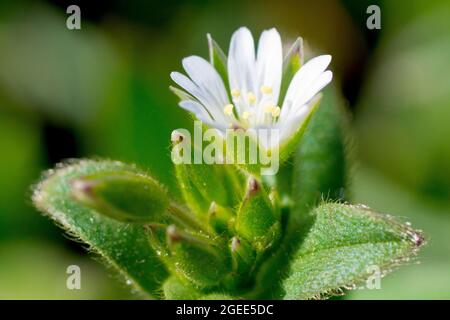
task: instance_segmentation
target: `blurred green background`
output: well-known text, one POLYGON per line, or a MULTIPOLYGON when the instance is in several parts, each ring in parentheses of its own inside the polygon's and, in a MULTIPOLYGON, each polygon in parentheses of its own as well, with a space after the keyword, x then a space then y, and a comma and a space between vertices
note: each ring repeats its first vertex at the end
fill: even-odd
POLYGON ((168 91, 170 71, 180 70, 182 57, 192 54, 207 55, 205 33, 210 32, 226 50, 233 30, 244 24, 257 36, 264 28, 276 26, 287 42, 300 34, 317 53, 332 53, 335 83, 340 85, 352 115, 351 122, 355 139, 357 163, 352 175, 354 202, 364 203, 380 211, 389 212, 423 230, 428 237, 429 244, 414 261, 382 280, 382 290, 358 290, 350 292, 346 299, 450 299, 450 2, 446 0, 375 1, 359 0, 271 1, 227 0, 205 1, 198 0, 112 1, 3 1, 0 6, 0 299, 34 298, 53 299, 81 299, 130 298, 137 297, 113 272, 87 254, 83 245, 69 240, 60 229, 34 209, 30 202, 30 187, 38 178, 41 171, 66 158, 97 156, 137 163, 147 168, 176 194, 168 146, 171 130, 189 126, 189 116, 177 107, 177 99, 168 91), (82 290, 66 290, 66 267, 72 264, 80 265, 82 272, 82 290), (366 29, 366 9, 371 3, 381 6, 382 30, 366 29), (66 7, 78 3, 81 9, 82 30, 66 29, 66 7))

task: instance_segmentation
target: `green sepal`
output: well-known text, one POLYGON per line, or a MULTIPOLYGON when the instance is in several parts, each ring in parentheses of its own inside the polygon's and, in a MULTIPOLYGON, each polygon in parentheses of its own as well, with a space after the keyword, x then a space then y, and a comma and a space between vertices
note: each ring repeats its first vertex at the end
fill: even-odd
POLYGON ((210 62, 214 67, 221 77, 228 92, 230 92, 228 77, 227 57, 223 51, 217 43, 208 32, 207 37, 210 62))
POLYGON ((236 169, 229 165, 219 163, 209 164, 202 161, 195 163, 196 152, 201 157, 203 151, 192 145, 187 135, 180 130, 175 130, 172 134, 173 149, 178 148, 183 149, 183 152, 190 152, 189 156, 175 163, 175 168, 176 174, 182 193, 187 205, 202 220, 206 220, 207 214, 211 203, 214 202, 225 207, 232 207, 236 205, 241 196, 242 190, 242 179, 241 175, 236 169))
POLYGON ((303 121, 291 138, 282 143, 279 147, 279 153, 280 163, 285 163, 295 151, 298 147, 300 142, 304 135, 309 123, 319 107, 321 101, 322 95, 320 92, 310 103, 311 105, 309 112, 305 117, 303 121))
POLYGON ((256 138, 252 132, 239 127, 232 130, 227 130, 227 134, 223 142, 225 151, 225 162, 236 166, 256 176, 260 176, 261 174, 260 170, 261 166, 258 155, 261 151, 256 138))
POLYGON ((169 88, 180 100, 181 101, 190 100, 195 101, 195 98, 191 95, 183 90, 180 89, 174 86, 169 86, 169 88))
POLYGON ((303 40, 301 37, 298 37, 289 50, 284 58, 283 63, 283 71, 281 87, 280 92, 279 101, 284 101, 285 96, 287 92, 289 86, 294 76, 304 63, 303 40))
POLYGON ((246 129, 238 127, 233 130, 228 131, 224 141, 225 150, 226 154, 225 159, 226 163, 234 165, 248 174, 258 177, 270 175, 274 175, 278 169, 279 157, 279 148, 270 149, 266 149, 258 142, 257 131, 253 129, 246 129))
POLYGON ((279 214, 274 209, 266 192, 258 181, 252 177, 249 181, 246 195, 238 211, 235 228, 238 235, 249 241, 258 252, 263 252, 273 245, 280 236, 281 228, 279 220, 279 214))
POLYGON ((215 202, 212 202, 209 209, 208 214, 208 221, 209 225, 217 235, 231 234, 234 227, 234 218, 235 216, 232 210, 229 209, 216 204, 215 202))
POLYGON ((229 277, 229 281, 225 281, 227 282, 229 288, 237 289, 247 287, 253 283, 251 282, 255 279, 251 275, 255 267, 256 260, 257 256, 255 249, 251 245, 251 244, 244 239, 234 236, 229 243, 229 249, 231 253, 232 265, 232 272, 229 277))
POLYGON ((120 221, 129 222, 155 222, 163 220, 168 204, 168 197, 165 188, 152 178, 146 175, 125 171, 118 171, 108 172, 106 171, 78 177, 71 181, 71 193, 76 200, 100 213, 120 221))
POLYGON ((167 234, 166 236, 167 225, 159 223, 152 223, 144 225, 144 229, 146 233, 150 245, 155 251, 160 260, 167 264, 168 264, 168 260, 170 256, 167 245, 167 234))
POLYGON ((203 234, 184 231, 172 225, 167 228, 167 241, 170 254, 170 262, 177 274, 187 280, 195 286, 200 288, 204 288, 218 286, 223 278, 230 272, 231 268, 230 258, 225 247, 222 247, 218 242, 203 234))

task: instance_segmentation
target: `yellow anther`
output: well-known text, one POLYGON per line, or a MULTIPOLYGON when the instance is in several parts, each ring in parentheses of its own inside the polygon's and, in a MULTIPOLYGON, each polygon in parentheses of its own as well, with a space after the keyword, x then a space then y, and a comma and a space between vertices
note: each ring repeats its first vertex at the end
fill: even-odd
POLYGON ((231 95, 236 98, 238 98, 240 95, 241 94, 239 89, 232 89, 231 91, 231 95))
POLYGON ((270 86, 261 86, 260 91, 262 92, 260 93, 266 94, 270 94, 274 91, 273 90, 270 86))
POLYGON ((256 97, 253 92, 249 91, 251 92, 248 92, 247 97, 249 103, 252 104, 256 102, 256 97))
POLYGON ((264 108, 264 113, 273 113, 274 109, 275 111, 275 106, 273 105, 269 105, 271 104, 267 105, 264 108))
POLYGON ((278 106, 274 108, 271 113, 272 113, 272 117, 274 117, 274 118, 279 116, 281 111, 280 106, 279 108, 278 106))
POLYGON ((234 108, 233 104, 229 104, 225 106, 223 110, 226 115, 231 116, 233 113, 233 108, 234 108))
POLYGON ((251 113, 247 111, 244 111, 242 114, 242 119, 247 120, 248 120, 251 115, 251 113))

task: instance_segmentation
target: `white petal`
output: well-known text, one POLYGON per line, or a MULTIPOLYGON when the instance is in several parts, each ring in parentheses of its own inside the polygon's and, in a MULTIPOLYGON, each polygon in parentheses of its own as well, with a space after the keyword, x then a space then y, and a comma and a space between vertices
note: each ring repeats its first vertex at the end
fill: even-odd
POLYGON ((223 106, 218 106, 216 101, 211 97, 212 96, 200 88, 190 79, 186 76, 178 72, 172 72, 170 75, 173 81, 185 90, 196 98, 201 104, 207 108, 209 112, 216 121, 225 121, 224 116, 222 110, 223 106))
POLYGON ((228 56, 228 73, 230 88, 233 89, 239 89, 244 95, 249 91, 253 91, 255 94, 255 85, 254 81, 255 73, 255 51, 253 38, 249 30, 245 27, 241 27, 232 35, 228 56))
POLYGON ((217 131, 223 135, 226 131, 228 128, 229 127, 223 124, 223 123, 212 120, 208 119, 210 118, 197 117, 198 119, 199 120, 209 127, 217 129, 217 131))
POLYGON ((304 105, 299 106, 295 106, 295 109, 292 109, 291 113, 285 119, 281 119, 277 124, 280 128, 281 132, 280 133, 280 140, 288 139, 297 132, 305 119, 309 114, 314 106, 318 103, 320 99, 320 95, 316 95, 311 99, 310 99, 309 103, 304 105))
POLYGON ((277 105, 281 83, 283 58, 282 55, 282 44, 280 36, 276 29, 272 28, 263 32, 260 37, 258 45, 257 60, 256 64, 257 68, 257 84, 258 94, 261 95, 259 89, 262 86, 267 86, 273 89, 272 98, 273 104, 277 105))
POLYGON ((299 107, 308 102, 317 92, 311 95, 312 90, 309 88, 313 88, 316 80, 321 77, 324 71, 328 66, 331 61, 331 56, 327 55, 323 55, 312 59, 301 68, 295 75, 289 86, 283 105, 280 116, 280 120, 291 117, 299 107))
POLYGON ((280 143, 283 143, 285 139, 286 140, 292 138, 293 135, 297 132, 304 120, 308 112, 308 108, 299 112, 298 112, 293 116, 292 116, 280 126, 280 143))
POLYGON ((179 102, 179 106, 184 109, 194 114, 197 118, 208 119, 212 120, 210 114, 206 111, 205 107, 198 102, 191 100, 185 100, 179 102))
POLYGON ((190 94, 197 98, 197 99, 203 103, 206 98, 195 84, 186 76, 178 72, 171 72, 170 76, 172 80, 190 94))
POLYGON ((217 100, 217 104, 222 107, 229 103, 228 96, 222 79, 218 73, 212 65, 204 59, 200 57, 196 56, 191 56, 183 59, 182 63, 185 70, 189 76, 197 86, 207 94, 208 94, 215 100, 217 100))
POLYGON ((321 75, 327 68, 331 61, 331 55, 323 55, 312 59, 305 64, 295 75, 290 84, 286 94, 285 101, 283 102, 283 106, 289 101, 293 102, 306 92, 311 83, 321 75))
POLYGON ((180 101, 189 100, 195 100, 195 99, 192 95, 188 93, 184 90, 177 88, 179 87, 169 86, 169 89, 176 95, 182 100, 180 101))
POLYGON ((333 75, 331 71, 328 71, 324 72, 312 83, 310 85, 306 90, 304 94, 296 100, 294 102, 294 109, 295 107, 296 106, 300 106, 306 104, 315 96, 327 85, 331 82, 333 75))
POLYGON ((267 150, 272 148, 279 143, 279 131, 275 133, 271 130, 275 130, 273 128, 269 127, 261 127, 256 129, 256 131, 253 135, 257 138, 258 144, 267 150))
POLYGON ((206 111, 203 105, 196 101, 192 101, 186 100, 185 101, 181 101, 179 104, 180 107, 194 114, 198 120, 199 120, 208 126, 212 128, 217 128, 220 132, 224 132, 227 128, 227 126, 212 119, 210 115, 206 111))

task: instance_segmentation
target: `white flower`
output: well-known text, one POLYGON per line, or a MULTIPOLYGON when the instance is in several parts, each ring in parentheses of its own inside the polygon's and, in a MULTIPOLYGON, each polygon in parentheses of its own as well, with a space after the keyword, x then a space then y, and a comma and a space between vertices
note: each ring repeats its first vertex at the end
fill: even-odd
MULTIPOLYGON (((278 139, 277 144, 281 144, 296 133, 311 110, 316 96, 332 79, 332 72, 326 70, 331 61, 331 55, 319 56, 310 60, 299 69, 292 78, 285 95, 284 101, 279 101, 283 72, 283 65, 282 42, 279 34, 275 28, 263 32, 260 37, 256 54, 252 35, 247 28, 242 27, 233 34, 230 45, 226 65, 228 80, 228 86, 211 63, 198 56, 191 56, 183 59, 182 63, 188 77, 178 72, 172 72, 171 77, 184 91, 174 89, 182 99, 179 105, 193 114, 200 120, 224 133, 227 128, 262 129, 278 129, 278 139)), ((266 141, 262 143, 267 147, 274 147, 266 141)))

